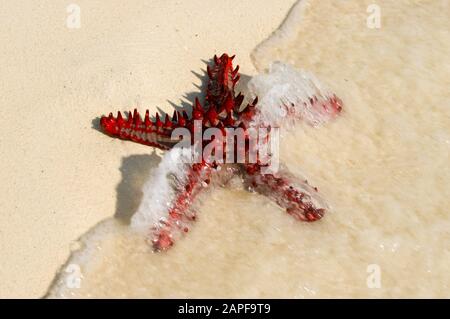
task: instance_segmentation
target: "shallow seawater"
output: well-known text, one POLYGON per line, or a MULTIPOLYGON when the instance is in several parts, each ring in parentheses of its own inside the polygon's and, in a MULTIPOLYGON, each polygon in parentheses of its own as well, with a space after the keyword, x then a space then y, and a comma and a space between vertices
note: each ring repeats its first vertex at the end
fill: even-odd
POLYGON ((253 52, 254 64, 262 71, 271 61, 282 60, 313 72, 342 98, 345 104, 343 116, 317 129, 300 124, 290 132, 282 132, 281 159, 294 174, 304 175, 321 193, 332 209, 321 221, 309 224, 296 221, 264 197, 246 192, 236 182, 234 187, 212 189, 201 198, 199 219, 189 233, 166 253, 153 253, 140 235, 133 233, 126 224, 114 219, 103 222, 80 239, 80 249, 74 252, 49 291, 49 297, 384 297, 450 297, 450 55, 450 0, 380 1, 381 25, 380 29, 369 29, 366 24, 368 1, 306 1, 292 9, 281 32, 276 33, 253 52), (79 273, 82 282, 73 280, 79 273))

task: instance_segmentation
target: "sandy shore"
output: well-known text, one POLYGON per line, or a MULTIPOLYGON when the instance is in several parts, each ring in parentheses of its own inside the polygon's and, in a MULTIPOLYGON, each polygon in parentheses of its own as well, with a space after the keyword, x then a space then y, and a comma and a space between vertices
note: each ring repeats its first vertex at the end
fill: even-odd
MULTIPOLYGON (((331 208, 320 222, 301 224, 267 198, 244 191, 239 179, 224 188, 210 186, 198 199, 198 218, 188 234, 166 253, 152 254, 142 237, 113 217, 83 236, 78 251, 73 253, 49 292, 49 297, 283 297, 291 298, 380 297, 431 297, 448 298, 450 279, 448 272, 450 261, 449 167, 450 119, 448 112, 450 68, 449 21, 447 15, 449 2, 445 0, 378 0, 378 9, 381 14, 379 28, 367 22, 372 1, 341 1, 303 0, 291 10, 282 27, 251 54, 259 71, 275 60, 285 61, 313 72, 344 101, 344 110, 337 119, 321 127, 297 125, 290 130, 281 132, 280 159, 295 176, 305 176, 319 191, 331 208), (66 272, 72 266, 78 267, 80 273, 66 272), (81 275, 79 285, 73 285, 77 275, 81 275)), ((138 194, 156 156, 150 154, 123 158, 120 170, 125 177, 117 188, 118 202, 140 203, 138 194)), ((125 212, 134 212, 136 208, 122 204, 125 212)), ((158 213, 158 206, 146 208, 149 213, 158 213)), ((264 93, 260 92, 260 105, 264 103, 264 93)), ((147 196, 152 196, 154 188, 148 188, 147 196)))
POLYGON ((166 0, 162 1, 88 1, 77 0, 77 4, 81 10, 80 28, 71 29, 67 25, 67 17, 75 12, 67 13, 67 1, 42 1, 38 4, 27 1, 9 1, 3 4, 0 33, 4 49, 0 52, 1 68, 1 113, 4 125, 0 139, 0 150, 3 157, 0 165, 2 204, 0 216, 0 297, 38 297, 44 294, 59 266, 66 260, 76 239, 101 220, 118 212, 116 187, 125 183, 119 170, 121 159, 131 154, 144 154, 149 151, 146 147, 130 143, 120 143, 101 134, 92 127, 92 120, 98 116, 113 110, 126 110, 133 107, 169 110, 171 102, 179 106, 185 100, 182 95, 198 90, 195 86, 201 82, 192 71, 204 68, 203 60, 225 51, 237 54, 243 74, 255 73, 248 53, 277 27, 286 15, 295 0, 221 1, 206 2, 197 0, 183 1, 166 0))

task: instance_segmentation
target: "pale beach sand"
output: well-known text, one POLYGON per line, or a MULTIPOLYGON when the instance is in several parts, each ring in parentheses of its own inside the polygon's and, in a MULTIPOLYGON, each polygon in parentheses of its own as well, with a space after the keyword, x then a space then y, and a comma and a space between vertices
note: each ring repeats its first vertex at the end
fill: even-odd
POLYGON ((144 146, 116 141, 93 129, 91 122, 94 118, 114 110, 127 110, 133 107, 170 110, 170 102, 180 105, 185 93, 198 91, 194 84, 200 84, 200 80, 191 71, 200 72, 205 66, 202 61, 224 52, 238 54, 242 72, 252 75, 255 71, 249 56, 250 51, 279 25, 295 0, 274 1, 266 0, 198 1, 153 0, 149 1, 96 1, 78 0, 72 1, 3 1, 0 15, 1 65, 0 111, 4 127, 0 136, 1 168, 0 192, 2 200, 0 216, 0 297, 40 297, 45 293, 58 268, 65 262, 77 238, 100 221, 120 211, 132 211, 140 191, 129 185, 145 177, 153 161, 147 161, 150 149, 144 146), (70 13, 66 12, 67 7, 73 1, 81 8, 81 29, 69 29, 65 22, 70 13))
MULTIPOLYGON (((340 297, 450 297, 450 249, 449 180, 450 137, 449 94, 450 78, 449 1, 377 1, 382 13, 380 29, 368 29, 366 22, 370 1, 303 1, 292 10, 281 30, 252 52, 253 61, 261 72, 271 61, 279 59, 313 72, 344 100, 345 108, 341 118, 318 129, 300 125, 282 139, 281 158, 293 173, 306 175, 331 205, 330 213, 320 222, 307 224, 297 222, 268 200, 242 191, 238 186, 213 190, 203 196, 198 221, 187 236, 166 253, 152 254, 140 235, 133 234, 128 227, 111 218, 83 237, 80 250, 72 255, 67 264, 81 267, 81 284, 74 287, 73 273, 62 272, 50 290, 50 297, 340 297)), ((121 166, 135 169, 146 160, 129 157, 121 166)), ((137 173, 130 181, 135 188, 146 179, 137 173)), ((119 194, 131 187, 123 185, 119 187, 119 194)))

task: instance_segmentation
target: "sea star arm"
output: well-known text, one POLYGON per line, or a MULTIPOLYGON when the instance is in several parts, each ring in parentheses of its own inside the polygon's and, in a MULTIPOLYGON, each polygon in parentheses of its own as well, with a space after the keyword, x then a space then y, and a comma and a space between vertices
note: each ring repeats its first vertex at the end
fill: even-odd
POLYGON ((306 180, 299 180, 286 171, 280 171, 275 174, 263 174, 261 165, 255 164, 245 164, 243 173, 245 186, 269 198, 277 203, 281 207, 285 209, 287 213, 299 220, 303 221, 312 222, 320 219, 324 216, 327 206, 318 193, 318 189, 310 186, 306 180))
POLYGON ((133 113, 129 112, 126 120, 119 111, 116 117, 111 113, 107 116, 102 116, 100 122, 103 132, 111 136, 166 150, 172 148, 179 140, 172 138, 172 133, 175 128, 180 127, 188 128, 192 133, 194 120, 201 120, 204 127, 235 125, 241 115, 239 109, 244 97, 241 93, 235 96, 234 88, 240 77, 238 73, 239 66, 233 69, 232 61, 234 57, 223 54, 220 58, 214 55, 214 65, 207 67, 208 82, 204 108, 196 97, 192 111, 192 115, 189 117, 186 111, 181 112, 175 111, 171 119, 166 113, 164 120, 162 120, 157 112, 153 120, 149 117, 149 109, 146 112, 143 120, 136 108, 133 113))
POLYGON ((189 224, 196 220, 196 212, 193 207, 193 203, 195 199, 209 184, 214 170, 211 166, 204 163, 195 164, 188 168, 186 174, 186 179, 179 185, 175 196, 169 205, 169 209, 167 213, 167 217, 162 220, 152 228, 151 240, 153 247, 156 251, 165 250, 172 246, 176 238, 189 231, 189 224))
POLYGON ((133 113, 128 112, 128 119, 123 118, 120 110, 115 118, 111 112, 108 116, 102 116, 100 120, 100 124, 104 132, 110 136, 119 138, 124 140, 128 140, 149 146, 167 150, 174 146, 178 141, 171 138, 171 135, 174 128, 178 126, 184 125, 187 119, 187 115, 184 111, 183 114, 175 110, 172 119, 166 114, 163 122, 157 112, 155 118, 155 119, 151 121, 148 109, 143 120, 136 108, 133 113))
POLYGON ((215 171, 214 167, 206 163, 191 163, 191 148, 184 149, 175 147, 164 154, 157 168, 153 170, 146 183, 143 188, 143 196, 140 205, 131 220, 131 226, 134 230, 143 234, 152 243, 155 250, 164 250, 172 246, 178 237, 180 237, 189 230, 190 225, 196 218, 195 205, 195 200, 200 193, 209 185, 211 176, 215 171))
POLYGON ((312 126, 318 126, 327 122, 335 118, 341 113, 343 104, 341 100, 315 77, 312 73, 296 69, 290 65, 279 62, 275 62, 271 66, 268 72, 254 76, 248 84, 249 94, 255 96, 259 97, 258 111, 261 115, 256 120, 267 122, 274 126, 278 126, 289 127, 289 123, 295 123, 298 119, 312 126))

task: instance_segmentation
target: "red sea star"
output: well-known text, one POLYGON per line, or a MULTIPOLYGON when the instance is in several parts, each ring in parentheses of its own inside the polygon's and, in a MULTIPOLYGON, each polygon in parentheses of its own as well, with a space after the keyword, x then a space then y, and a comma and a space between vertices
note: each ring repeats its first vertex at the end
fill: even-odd
MULTIPOLYGON (((163 250, 172 246, 176 237, 188 231, 188 224, 197 218, 191 207, 194 199, 211 181, 220 172, 227 180, 234 174, 240 174, 249 188, 272 199, 290 214, 299 220, 311 222, 322 218, 325 212, 325 208, 317 194, 317 188, 310 187, 307 182, 298 180, 285 173, 265 173, 263 164, 259 161, 249 161, 249 152, 253 149, 250 145, 248 131, 250 127, 270 127, 278 124, 271 114, 272 110, 284 111, 285 119, 300 118, 314 125, 332 118, 340 112, 342 103, 334 94, 324 94, 319 88, 317 80, 293 73, 293 77, 302 81, 301 85, 289 84, 288 90, 293 89, 294 98, 277 97, 278 91, 287 87, 274 87, 275 92, 274 96, 266 96, 265 104, 277 104, 262 108, 257 105, 258 97, 244 107, 240 107, 245 97, 241 93, 235 94, 235 86, 240 77, 238 73, 239 65, 233 70, 232 61, 234 57, 224 54, 219 58, 214 55, 214 66, 206 68, 209 79, 204 106, 196 98, 191 116, 186 112, 175 111, 171 119, 167 114, 162 121, 158 113, 152 121, 147 110, 143 120, 137 110, 128 113, 128 118, 124 119, 119 111, 116 118, 111 112, 107 117, 103 116, 100 121, 103 131, 108 135, 167 150, 173 149, 180 139, 172 136, 176 128, 185 128, 195 136, 195 121, 200 124, 202 133, 209 128, 216 128, 223 132, 228 128, 241 128, 245 133, 245 144, 233 145, 234 152, 244 151, 244 161, 234 164, 223 164, 223 161, 209 161, 204 158, 198 163, 184 163, 175 175, 176 183, 172 187, 173 195, 170 201, 157 216, 163 217, 153 221, 142 215, 135 218, 151 233, 151 239, 155 250, 163 250)), ((230 144, 219 140, 217 147, 229 148, 230 144)), ((143 207, 144 212, 153 208, 143 207)), ((202 144, 212 141, 203 139, 202 144)), ((278 68, 285 67, 279 63, 278 68)))

